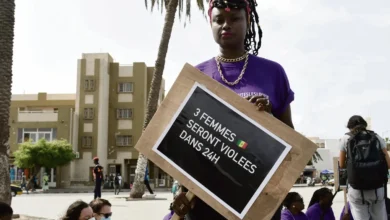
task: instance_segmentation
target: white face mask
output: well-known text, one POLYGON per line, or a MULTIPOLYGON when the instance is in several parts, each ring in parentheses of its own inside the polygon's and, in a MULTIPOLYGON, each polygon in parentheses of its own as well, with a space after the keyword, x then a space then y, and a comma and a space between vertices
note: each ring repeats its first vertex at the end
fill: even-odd
POLYGON ((106 217, 102 217, 101 220, 111 220, 111 217, 105 218, 106 217))
POLYGON ((95 217, 93 217, 88 220, 96 220, 95 217))

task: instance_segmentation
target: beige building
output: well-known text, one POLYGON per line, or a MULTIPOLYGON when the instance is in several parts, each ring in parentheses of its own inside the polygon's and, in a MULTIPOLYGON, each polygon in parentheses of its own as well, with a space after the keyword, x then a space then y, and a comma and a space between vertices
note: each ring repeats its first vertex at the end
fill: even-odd
MULTIPOLYGON (((121 65, 113 61, 112 57, 107 53, 98 53, 96 54, 84 54, 78 61, 76 94, 51 94, 41 93, 37 94, 13 95, 12 100, 10 118, 11 129, 10 134, 11 155, 18 147, 18 143, 28 139, 37 140, 43 138, 50 140, 63 138, 69 140, 78 158, 66 166, 45 171, 50 174, 50 187, 65 187, 79 185, 93 185, 92 179, 93 157, 98 156, 106 174, 115 173, 121 173, 126 187, 134 179, 138 152, 134 147, 141 134, 147 106, 147 98, 150 87, 154 67, 148 67, 143 63, 133 63, 133 65, 121 65)), ((154 185, 161 187, 169 186, 169 177, 160 169, 150 164, 150 176, 154 185)), ((160 94, 160 101, 164 98, 165 86, 164 80, 160 94)), ((16 174, 15 180, 20 177, 21 169, 14 167, 16 174)))

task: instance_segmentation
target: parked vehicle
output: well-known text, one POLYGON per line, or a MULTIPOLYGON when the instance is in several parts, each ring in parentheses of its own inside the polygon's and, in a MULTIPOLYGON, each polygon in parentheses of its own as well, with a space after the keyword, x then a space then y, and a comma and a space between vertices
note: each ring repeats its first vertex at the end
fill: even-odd
POLYGON ((15 197, 17 195, 22 195, 23 193, 23 192, 20 186, 13 184, 11 184, 11 192, 13 197, 15 197))

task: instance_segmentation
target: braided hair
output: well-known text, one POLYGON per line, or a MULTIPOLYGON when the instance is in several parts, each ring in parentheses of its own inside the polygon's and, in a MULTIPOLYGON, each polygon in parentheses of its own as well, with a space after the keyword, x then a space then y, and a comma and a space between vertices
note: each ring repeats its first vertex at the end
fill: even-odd
POLYGON ((259 24, 259 17, 256 8, 257 4, 256 0, 210 0, 210 5, 208 13, 211 21, 211 12, 213 8, 225 9, 226 11, 230 11, 230 9, 243 9, 247 12, 248 26, 249 27, 246 34, 244 44, 245 50, 257 56, 259 50, 261 46, 262 31, 259 24), (257 33, 256 31, 257 28, 257 33))
POLYGON ((310 207, 315 204, 320 202, 321 198, 328 196, 328 195, 332 196, 332 191, 329 189, 325 187, 319 189, 314 192, 308 207, 310 207))
POLYGON ((289 192, 284 200, 282 204, 284 204, 282 205, 288 209, 290 209, 291 205, 295 202, 297 197, 299 196, 300 198, 300 195, 296 192, 289 192))

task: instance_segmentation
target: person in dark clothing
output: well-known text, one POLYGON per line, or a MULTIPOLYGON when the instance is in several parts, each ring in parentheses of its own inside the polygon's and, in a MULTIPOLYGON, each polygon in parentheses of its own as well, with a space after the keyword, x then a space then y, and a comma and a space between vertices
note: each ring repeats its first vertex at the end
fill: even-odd
POLYGON ((99 198, 101 198, 101 188, 103 180, 103 168, 99 163, 99 159, 100 158, 96 157, 93 159, 95 166, 94 170, 93 168, 93 173, 95 184, 94 195, 94 199, 99 198))
POLYGON ((144 179, 144 183, 148 190, 151 195, 155 194, 153 192, 153 191, 150 186, 149 181, 149 176, 148 167, 146 167, 145 175, 144 179))
POLYGON ((0 219, 3 220, 11 220, 13 215, 13 210, 10 205, 6 204, 8 203, 0 202, 0 219))

